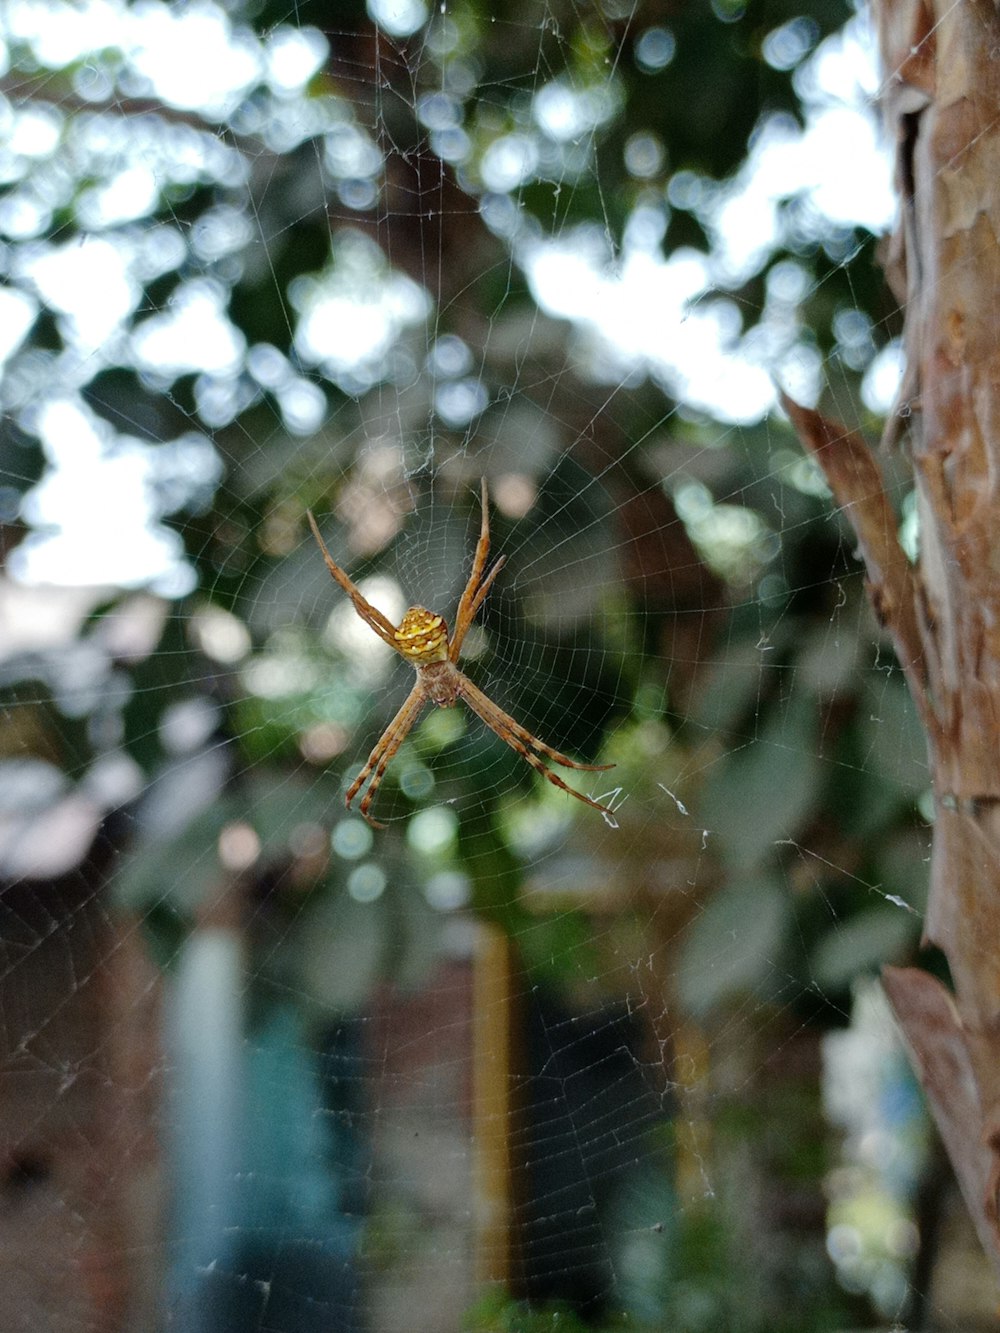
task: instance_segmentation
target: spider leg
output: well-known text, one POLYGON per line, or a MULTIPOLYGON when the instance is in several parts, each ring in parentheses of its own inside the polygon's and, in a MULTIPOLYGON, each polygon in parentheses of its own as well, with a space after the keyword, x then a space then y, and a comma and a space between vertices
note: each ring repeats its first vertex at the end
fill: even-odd
MULTIPOLYGON (((492 705, 484 709, 482 703, 491 704, 479 691, 475 691, 477 699, 466 693, 463 685, 463 694, 472 708, 496 735, 519 754, 538 772, 552 784, 584 803, 613 817, 612 810, 566 784, 558 775, 544 765, 539 757, 528 748, 511 727, 513 720, 501 710, 492 705)), ((563 755, 562 760, 570 767, 584 769, 604 768, 613 766, 586 766, 567 761, 563 755)), ((550 750, 532 737, 532 742, 554 757, 559 753, 550 750)), ((525 731, 513 723, 519 733, 525 731)))
POLYGON ((481 719, 517 750, 521 748, 503 733, 509 732, 512 737, 565 767, 583 771, 606 771, 616 765, 588 765, 575 761, 541 741, 501 709, 470 681, 463 673, 459 672, 461 694, 481 719))
POLYGON ((376 828, 386 827, 369 816, 368 811, 387 768, 415 722, 424 704, 426 696, 422 683, 418 679, 403 704, 385 730, 373 749, 365 765, 346 793, 345 804, 349 810, 353 800, 371 773, 370 785, 359 807, 361 814, 369 824, 376 828))
POLYGON ((469 578, 461 597, 456 615, 455 628, 449 646, 449 659, 454 662, 477 611, 504 562, 503 556, 494 564, 484 581, 480 582, 490 549, 490 539, 488 509, 488 491, 486 481, 483 477, 481 485, 481 502, 482 510, 481 529, 469 578))
POLYGON ((384 642, 405 657, 394 638, 395 628, 383 614, 370 604, 350 578, 333 560, 321 536, 315 519, 311 511, 307 510, 307 516, 315 539, 322 553, 328 569, 333 578, 350 597, 357 613, 384 642))
POLYGON ((460 636, 453 636, 450 652, 454 654, 451 658, 452 662, 457 660, 458 653, 465 636, 474 621, 479 608, 484 601, 496 577, 506 562, 506 556, 501 555, 495 562, 480 585, 470 605, 460 636))

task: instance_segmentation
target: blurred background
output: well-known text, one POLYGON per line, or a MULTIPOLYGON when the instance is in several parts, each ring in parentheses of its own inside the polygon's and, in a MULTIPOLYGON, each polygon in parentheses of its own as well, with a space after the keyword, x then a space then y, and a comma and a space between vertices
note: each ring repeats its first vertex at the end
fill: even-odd
MULTIPOLYGON (((5 1329, 429 1333, 623 1328, 681 1333, 991 1327, 996 1297, 881 996, 878 967, 918 956, 932 813, 923 741, 890 647, 869 610, 850 531, 775 405, 775 382, 876 437, 900 403, 899 319, 876 261, 895 218, 889 154, 879 135, 877 58, 866 18, 841 0, 614 0, 198 2, 9 0, 0 11, 0 462, 0 1042, 0 1275, 5 1329), (332 583, 304 519, 311 507, 334 557, 393 622, 414 602, 453 618, 479 530, 479 478, 489 479, 494 550, 508 561, 466 643, 463 666, 491 698, 553 747, 615 770, 571 779, 614 812, 607 817, 555 790, 462 707, 426 712, 391 765, 374 806, 384 832, 344 808, 344 792, 413 681, 332 583)), ((908 550, 917 540, 906 456, 880 456, 908 550)))

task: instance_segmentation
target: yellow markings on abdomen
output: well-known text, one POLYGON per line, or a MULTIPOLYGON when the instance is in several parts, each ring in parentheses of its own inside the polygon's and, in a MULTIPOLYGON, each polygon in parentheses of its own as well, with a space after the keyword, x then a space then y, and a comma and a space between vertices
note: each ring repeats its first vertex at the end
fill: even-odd
POLYGON ((394 632, 394 638, 401 652, 416 664, 447 660, 448 638, 447 626, 442 617, 422 607, 411 607, 405 613, 399 626, 394 632))

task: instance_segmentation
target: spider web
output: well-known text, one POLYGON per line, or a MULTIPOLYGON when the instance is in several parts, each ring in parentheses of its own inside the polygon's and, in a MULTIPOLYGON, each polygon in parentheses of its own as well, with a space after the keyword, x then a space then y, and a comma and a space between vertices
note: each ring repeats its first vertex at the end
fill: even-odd
MULTIPOLYGON (((873 975, 918 948, 929 840, 924 748, 895 662, 868 610, 849 529, 773 407, 773 376, 804 398, 827 384, 845 420, 887 412, 899 378, 898 319, 870 294, 874 219, 842 213, 818 187, 767 184, 814 152, 786 109, 762 119, 747 162, 711 178, 688 126, 674 141, 638 93, 692 62, 701 22, 742 32, 742 9, 670 23, 631 5, 424 8, 400 3, 340 17, 309 8, 12 4, 3 20, 10 58, 5 158, 5 521, 27 523, 4 580, 3 983, 7 1327, 215 1330, 609 1328, 833 1328, 933 1311, 940 1328, 971 1325, 917 1254, 941 1165, 873 975), (414 603, 452 618, 473 557, 481 476, 490 480, 493 548, 507 563, 466 641, 462 666, 493 700, 552 747, 613 771, 559 775, 614 810, 608 819, 552 789, 466 709, 427 709, 388 771, 373 808, 384 834, 343 808, 344 792, 413 681, 332 583, 302 517, 312 507, 333 556, 393 623, 414 603)), ((825 133, 861 146, 874 90, 858 21, 840 12, 764 24, 759 69, 796 77, 796 101, 845 116, 825 133)), ((910 543, 916 530, 905 460, 889 458, 886 483, 910 543)))

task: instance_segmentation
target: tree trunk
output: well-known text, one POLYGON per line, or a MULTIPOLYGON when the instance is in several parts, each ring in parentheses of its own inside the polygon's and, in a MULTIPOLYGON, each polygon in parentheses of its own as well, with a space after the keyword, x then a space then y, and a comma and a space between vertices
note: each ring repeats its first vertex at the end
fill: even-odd
POLYGON ((984 0, 883 0, 875 5, 884 67, 883 104, 896 149, 901 215, 887 265, 891 284, 905 309, 906 375, 888 436, 905 427, 912 452, 920 525, 920 561, 911 567, 897 544, 896 525, 875 460, 860 437, 787 400, 785 407, 858 533, 876 610, 889 630, 927 730, 936 809, 926 939, 942 948, 951 969, 954 993, 920 969, 886 969, 885 983, 984 1247, 1000 1273, 1000 638, 1000 350, 995 307, 1000 287, 1000 19, 995 5, 984 0))

